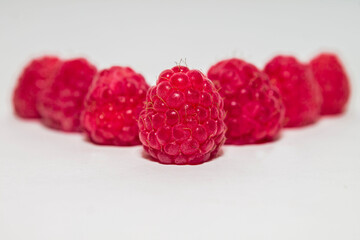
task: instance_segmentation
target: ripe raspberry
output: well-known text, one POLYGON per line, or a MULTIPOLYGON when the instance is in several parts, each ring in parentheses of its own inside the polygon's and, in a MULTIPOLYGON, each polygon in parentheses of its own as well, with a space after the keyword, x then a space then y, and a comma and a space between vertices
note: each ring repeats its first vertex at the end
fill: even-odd
POLYGON ((315 78, 319 84, 322 92, 323 100, 323 104, 321 110, 321 114, 325 115, 332 114, 338 114, 343 112, 349 99, 350 93, 350 85, 349 80, 345 71, 340 61, 336 55, 329 53, 323 53, 314 58, 310 63, 310 66, 313 72, 315 78))
POLYGON ((135 145, 140 144, 139 137, 139 133, 137 121, 145 101, 147 91, 149 87, 142 75, 138 74, 130 68, 126 67, 119 67, 115 66, 100 72, 95 79, 85 99, 85 104, 81 119, 82 125, 89 138, 94 142, 99 144, 114 145, 135 145))
POLYGON ((163 71, 158 78, 156 86, 150 88, 147 94, 145 108, 141 113, 139 118, 140 140, 144 146, 144 149, 155 159, 161 163, 168 164, 199 164, 209 160, 216 155, 223 144, 225 140, 226 127, 224 123, 224 118, 223 101, 211 81, 206 78, 199 70, 190 70, 186 67, 182 66, 177 66, 170 69, 163 71))
POLYGON ((96 68, 82 58, 64 61, 56 74, 50 86, 40 93, 37 108, 45 125, 49 126, 49 127, 65 131, 80 131, 80 114, 83 108, 83 102, 86 94, 96 72, 96 68))
POLYGON ((269 75, 270 81, 278 87, 285 106, 285 127, 297 127, 307 125, 313 123, 319 119, 322 100, 320 88, 318 84, 315 80, 309 67, 297 61, 294 57, 288 56, 277 56, 270 61, 265 67, 264 71, 269 75))
POLYGON ((36 108, 36 104, 38 99, 38 95, 40 91, 46 87, 50 83, 53 76, 56 72, 62 61, 56 57, 52 56, 43 56, 33 60, 25 67, 18 80, 17 85, 14 91, 13 96, 13 104, 15 112, 17 115, 23 118, 41 118, 36 108))
POLYGON ((263 142, 273 140, 278 134, 283 125, 285 110, 281 99, 278 92, 277 88, 271 85, 267 75, 258 70, 255 66, 239 59, 235 58, 221 61, 211 67, 208 72, 208 76, 219 90, 220 95, 224 98, 224 108, 227 113, 225 120, 228 130, 226 135, 227 139, 226 144, 247 144, 263 142))

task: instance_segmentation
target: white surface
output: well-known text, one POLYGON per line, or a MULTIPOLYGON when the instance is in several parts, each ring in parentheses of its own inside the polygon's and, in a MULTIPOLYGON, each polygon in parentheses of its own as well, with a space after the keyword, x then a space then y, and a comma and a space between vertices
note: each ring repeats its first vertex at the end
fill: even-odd
POLYGON ((277 2, 273 3, 197 2, 176 1, 104 3, 89 1, 63 1, 55 3, 36 1, 0 1, 0 117, 0 240, 23 239, 68 239, 323 239, 360 240, 360 117, 359 81, 360 77, 360 1, 345 1, 318 3, 300 1, 296 3, 277 2), (35 122, 18 120, 12 113, 10 98, 15 79, 24 63, 32 56, 52 52, 64 57, 87 56, 101 68, 116 64, 130 65, 142 73, 153 84, 158 73, 185 57, 189 66, 205 70, 219 59, 234 56, 241 57, 262 67, 269 58, 280 51, 294 53, 304 62, 321 49, 337 50, 344 61, 352 80, 353 91, 348 113, 340 118, 327 118, 310 127, 294 130, 284 130, 281 140, 269 144, 237 147, 225 146, 223 156, 200 166, 164 166, 142 158, 140 146, 129 148, 95 146, 87 142, 79 134, 66 134, 50 130, 35 122))

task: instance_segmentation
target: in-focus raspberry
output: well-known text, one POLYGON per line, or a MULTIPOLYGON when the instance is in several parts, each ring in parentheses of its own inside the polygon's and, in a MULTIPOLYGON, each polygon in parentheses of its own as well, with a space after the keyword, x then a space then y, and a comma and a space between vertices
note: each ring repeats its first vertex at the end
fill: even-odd
POLYGON ((321 114, 324 115, 338 114, 344 112, 350 96, 350 86, 349 79, 345 71, 339 58, 335 54, 327 53, 322 53, 314 58, 310 63, 310 66, 313 72, 315 78, 320 86, 323 98, 323 102, 321 110, 321 114))
POLYGON ((296 58, 289 56, 277 56, 270 61, 265 67, 264 71, 268 74, 270 81, 278 87, 285 106, 285 127, 298 127, 310 124, 315 122, 319 119, 322 102, 322 97, 319 85, 314 78, 310 67, 299 62, 296 58))
POLYGON ((61 60, 54 56, 44 56, 35 59, 30 62, 24 69, 18 79, 17 85, 14 91, 13 96, 13 104, 15 112, 17 115, 23 118, 41 118, 36 108, 39 92, 50 84, 54 75, 58 69, 61 64, 61 60))
POLYGON ((223 101, 212 82, 198 70, 190 70, 186 67, 182 66, 176 66, 171 69, 163 71, 158 78, 156 86, 151 87, 147 93, 145 109, 141 113, 139 119, 140 140, 143 145, 145 150, 156 160, 164 164, 199 164, 209 160, 216 156, 225 139, 226 127, 224 121, 225 114, 223 107, 223 101))
POLYGON ((89 63, 86 59, 80 58, 71 60, 64 61, 57 73, 56 73, 50 86, 45 89, 41 92, 37 106, 37 108, 42 118, 44 124, 52 128, 64 131, 71 131, 75 132, 81 130, 80 123, 80 115, 84 105, 84 98, 97 71, 95 67, 89 63))
POLYGON ((221 61, 211 67, 208 72, 208 76, 214 83, 220 94, 224 99, 224 107, 226 114, 225 122, 228 129, 226 135, 227 139, 226 144, 249 144, 270 141, 277 137, 284 122, 284 116, 285 110, 277 88, 271 84, 266 74, 260 71, 253 65, 239 59, 234 58, 221 61))
POLYGON ((147 91, 149 87, 142 75, 127 67, 114 66, 99 73, 92 84, 85 100, 85 105, 81 120, 83 128, 92 142, 99 144, 112 145, 119 145, 123 146, 140 144, 139 137, 138 122, 138 118, 145 101, 147 91))

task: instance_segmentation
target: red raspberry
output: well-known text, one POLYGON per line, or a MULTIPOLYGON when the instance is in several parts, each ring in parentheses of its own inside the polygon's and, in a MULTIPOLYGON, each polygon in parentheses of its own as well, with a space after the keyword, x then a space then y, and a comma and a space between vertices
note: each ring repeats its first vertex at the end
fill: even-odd
POLYGON ((45 88, 51 81, 53 77, 61 63, 61 60, 56 57, 50 56, 44 56, 33 60, 25 67, 18 80, 18 82, 13 94, 13 101, 14 109, 17 115, 23 118, 41 118, 36 108, 36 104, 38 99, 38 95, 41 90, 45 88))
POLYGON ((349 99, 350 93, 350 85, 349 80, 345 71, 340 61, 336 55, 329 53, 323 53, 314 58, 310 63, 310 66, 313 72, 315 78, 318 82, 320 86, 322 92, 323 100, 323 104, 321 110, 321 114, 325 115, 330 114, 338 114, 343 112, 349 99))
POLYGON ((149 87, 142 75, 137 73, 128 67, 119 67, 115 66, 100 72, 95 79, 86 97, 84 110, 82 114, 82 125, 89 138, 94 142, 99 144, 114 145, 135 145, 140 144, 139 137, 139 133, 137 121, 145 101, 147 91, 149 87))
POLYGON ((297 127, 307 125, 313 123, 319 119, 322 100, 320 88, 318 84, 315 80, 309 67, 297 61, 294 57, 288 56, 277 56, 270 61, 265 67, 264 71, 269 75, 270 81, 278 87, 285 106, 285 127, 297 127))
POLYGON ((251 64, 239 59, 234 58, 221 61, 211 67, 208 72, 208 76, 219 90, 220 95, 224 98, 224 108, 227 113, 225 120, 228 130, 226 135, 227 139, 226 144, 249 144, 270 141, 277 137, 279 132, 283 125, 285 110, 281 99, 278 92, 277 88, 271 85, 267 76, 251 64))
POLYGON ((80 114, 83 109, 83 102, 86 94, 96 72, 96 68, 84 59, 80 58, 63 62, 63 63, 56 74, 50 86, 48 87, 40 94, 37 108, 45 125, 49 126, 49 127, 65 131, 80 131, 80 114))
POLYGON ((144 146, 144 149, 155 159, 161 163, 168 164, 199 164, 209 160, 216 155, 223 144, 225 140, 226 127, 224 123, 224 118, 223 101, 211 81, 206 78, 199 70, 190 70, 186 67, 182 66, 175 66, 177 67, 163 71, 158 78, 156 86, 150 88, 147 94, 145 108, 141 113, 139 118, 140 140, 144 146))

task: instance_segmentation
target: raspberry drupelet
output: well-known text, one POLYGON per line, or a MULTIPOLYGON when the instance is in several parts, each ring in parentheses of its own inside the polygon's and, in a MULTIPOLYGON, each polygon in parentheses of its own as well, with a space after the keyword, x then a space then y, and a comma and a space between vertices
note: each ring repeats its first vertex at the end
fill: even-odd
POLYGON ((296 58, 289 56, 277 56, 270 61, 265 67, 264 72, 267 73, 270 79, 271 83, 278 87, 285 106, 285 127, 301 127, 315 122, 319 119, 322 102, 322 97, 319 85, 314 78, 310 67, 299 62, 296 58))
POLYGON ((35 59, 30 62, 24 69, 18 79, 17 85, 13 93, 13 104, 15 112, 19 117, 26 118, 41 118, 36 108, 39 93, 50 84, 54 75, 58 69, 61 64, 61 60, 54 56, 44 56, 35 59))
POLYGON ((225 122, 228 129, 226 135, 226 144, 238 144, 236 145, 258 143, 270 141, 276 138, 283 126, 285 110, 277 88, 271 84, 266 74, 258 70, 255 66, 237 58, 220 61, 211 67, 208 72, 208 78, 213 81, 220 94, 224 99, 224 107, 226 114, 225 122))
POLYGON ((313 72, 315 79, 319 84, 320 86, 323 98, 323 102, 321 110, 321 115, 326 115, 339 114, 345 111, 350 95, 350 86, 349 79, 345 71, 339 58, 335 54, 329 53, 322 53, 310 61, 310 66, 313 72))
POLYGON ((141 112, 138 123, 140 132, 140 138, 145 150, 152 158, 161 163, 166 164, 199 164, 207 161, 215 157, 225 141, 225 137, 226 127, 224 121, 225 114, 223 107, 223 101, 213 84, 209 79, 198 70, 190 70, 186 67, 182 66, 176 66, 171 69, 163 71, 158 78, 156 86, 151 87, 147 93, 146 100, 145 109, 141 112))
POLYGON ((86 59, 80 58, 64 61, 55 75, 51 84, 40 93, 37 108, 42 118, 43 123, 49 127, 60 130, 70 132, 78 132, 81 130, 80 123, 80 114, 83 109, 83 104, 85 96, 87 93, 90 85, 97 71, 95 67, 89 63, 86 59))
POLYGON ((102 70, 95 78, 86 97, 84 109, 81 119, 82 125, 84 130, 91 141, 98 144, 127 146, 140 144, 139 137, 138 122, 138 118, 145 101, 147 91, 149 87, 142 75, 127 67, 114 66, 108 69, 102 70))

